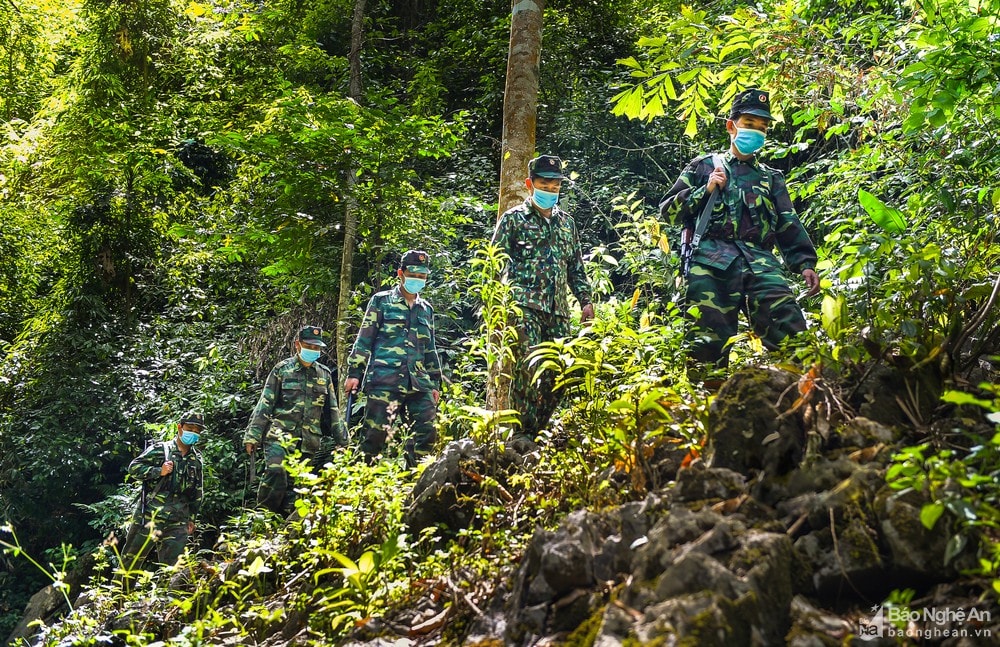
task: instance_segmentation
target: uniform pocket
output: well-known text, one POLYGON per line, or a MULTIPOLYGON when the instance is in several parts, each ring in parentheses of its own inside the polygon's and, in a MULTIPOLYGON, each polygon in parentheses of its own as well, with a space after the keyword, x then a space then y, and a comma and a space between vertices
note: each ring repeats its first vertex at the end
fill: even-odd
POLYGON ((296 407, 297 403, 303 400, 304 396, 304 389, 305 385, 300 381, 286 381, 281 384, 280 401, 276 407, 276 413, 287 413, 293 411, 296 407))

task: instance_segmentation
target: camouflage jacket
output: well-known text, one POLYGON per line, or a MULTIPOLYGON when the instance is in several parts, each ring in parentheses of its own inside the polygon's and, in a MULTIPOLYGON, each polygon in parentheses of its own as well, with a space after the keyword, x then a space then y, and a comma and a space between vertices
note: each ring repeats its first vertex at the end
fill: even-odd
POLYGON ((175 441, 171 439, 152 444, 128 466, 128 476, 143 483, 145 502, 145 519, 151 519, 155 513, 155 520, 165 524, 184 523, 193 520, 201 505, 203 497, 203 464, 199 453, 191 447, 186 456, 182 454, 175 441), (174 470, 167 476, 160 476, 162 466, 168 459, 174 463, 174 470))
POLYGON ((408 307, 398 285, 391 289, 376 293, 369 302, 356 340, 348 360, 349 377, 364 380, 365 390, 382 389, 424 391, 440 390, 441 367, 436 345, 433 307, 418 295, 412 307, 408 307))
POLYGON ((567 292, 571 290, 582 307, 591 303, 591 288, 585 272, 575 221, 556 205, 548 219, 537 212, 529 197, 523 204, 513 207, 500 216, 491 242, 510 257, 506 272, 507 279, 512 285, 516 302, 523 306, 565 317, 570 316, 567 292))
MULTIPOLYGON (((781 173, 759 162, 756 157, 744 162, 735 157, 730 150, 722 156, 729 180, 715 205, 709 225, 692 260, 724 271, 736 257, 743 255, 749 266, 780 267, 772 251, 777 244, 788 268, 796 274, 815 267, 817 258, 814 246, 796 214, 781 173)), ((691 161, 660 203, 660 214, 670 223, 693 227, 707 199, 708 177, 713 169, 712 155, 704 155, 691 161)))
POLYGON ((332 435, 337 445, 344 445, 346 436, 339 412, 335 382, 330 369, 317 361, 306 367, 295 355, 278 363, 268 376, 259 400, 252 414, 250 424, 244 436, 244 443, 258 443, 265 437, 270 441, 284 442, 297 439, 301 440, 300 450, 306 454, 315 454, 320 448, 322 435, 332 435))

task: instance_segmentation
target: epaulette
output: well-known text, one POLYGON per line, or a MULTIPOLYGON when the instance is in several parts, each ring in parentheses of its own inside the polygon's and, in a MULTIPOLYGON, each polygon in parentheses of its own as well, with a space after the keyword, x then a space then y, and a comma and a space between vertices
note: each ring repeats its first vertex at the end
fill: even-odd
POLYGON ((275 367, 276 369, 284 367, 293 362, 297 361, 296 356, 292 356, 284 359, 278 362, 278 363, 275 367))
POLYGON ((529 200, 525 200, 511 207, 501 215, 505 215, 516 212, 528 213, 529 209, 529 200))
POLYGON ((781 170, 768 165, 763 162, 758 162, 761 169, 773 175, 779 175, 783 177, 783 173, 781 170))

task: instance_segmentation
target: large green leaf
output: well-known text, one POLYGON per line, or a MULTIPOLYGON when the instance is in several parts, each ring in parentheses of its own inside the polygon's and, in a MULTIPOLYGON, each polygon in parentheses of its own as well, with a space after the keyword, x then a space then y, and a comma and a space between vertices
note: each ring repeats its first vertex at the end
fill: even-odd
POLYGON ((901 234, 906 228, 906 223, 901 211, 888 206, 872 194, 862 189, 858 189, 858 198, 861 205, 876 224, 877 224, 886 232, 892 234, 901 234))

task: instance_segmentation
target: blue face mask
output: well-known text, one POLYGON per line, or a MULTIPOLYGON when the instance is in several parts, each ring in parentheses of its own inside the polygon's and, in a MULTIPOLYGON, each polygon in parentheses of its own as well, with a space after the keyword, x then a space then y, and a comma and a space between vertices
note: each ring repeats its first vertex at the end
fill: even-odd
POLYGON ((542 190, 534 187, 533 191, 532 200, 536 206, 542 209, 550 209, 557 204, 559 196, 558 192, 555 193, 542 190))
POLYGON ((763 146, 766 137, 765 133, 757 130, 742 128, 737 128, 737 133, 733 140, 733 142, 739 152, 744 155, 750 155, 755 153, 763 146))
POLYGON ((182 431, 180 439, 182 443, 188 446, 192 446, 196 444, 200 438, 199 434, 193 431, 187 430, 182 431))
POLYGON ((418 294, 423 289, 426 284, 426 279, 423 279, 411 277, 404 277, 403 287, 409 294, 418 294))
POLYGON ((308 364, 310 364, 318 360, 322 352, 318 350, 309 349, 305 348, 301 348, 299 352, 299 356, 302 361, 308 364))

